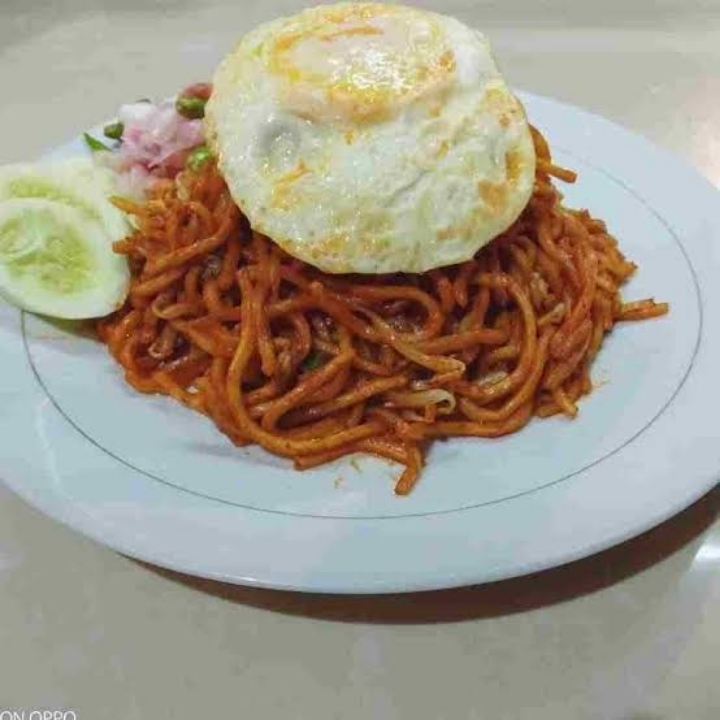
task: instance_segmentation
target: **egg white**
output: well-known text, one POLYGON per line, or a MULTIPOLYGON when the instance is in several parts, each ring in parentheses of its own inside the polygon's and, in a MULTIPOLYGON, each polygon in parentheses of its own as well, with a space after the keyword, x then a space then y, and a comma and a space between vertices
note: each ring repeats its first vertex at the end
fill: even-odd
POLYGON ((467 260, 514 221, 527 203, 533 188, 535 165, 533 144, 523 108, 506 85, 484 36, 453 18, 401 6, 349 3, 318 7, 262 25, 248 34, 217 69, 206 113, 206 131, 232 195, 256 230, 267 235, 292 255, 330 273, 421 272, 467 260))

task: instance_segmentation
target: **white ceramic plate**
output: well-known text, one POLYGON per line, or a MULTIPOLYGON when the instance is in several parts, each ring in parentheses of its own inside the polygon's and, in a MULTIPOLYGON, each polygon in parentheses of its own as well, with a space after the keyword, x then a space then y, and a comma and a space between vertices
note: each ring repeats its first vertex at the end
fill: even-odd
MULTIPOLYGON (((619 327, 609 336, 593 371, 601 386, 582 406, 579 419, 534 421, 518 434, 499 440, 462 439, 434 445, 419 485, 409 498, 398 498, 391 493, 397 469, 377 459, 361 458, 302 473, 257 449, 236 449, 205 419, 164 398, 139 395, 126 386, 103 346, 46 321, 0 305, 0 406, 3 419, 0 473, 9 487, 43 512, 122 552, 176 570, 233 582, 299 590, 345 593, 419 590, 482 582, 535 571, 585 556, 639 533, 683 509, 715 484, 720 470, 720 424, 717 419, 720 354, 720 196, 702 177, 668 154, 606 120, 560 103, 525 93, 528 114, 549 138, 558 162, 580 171, 579 183, 566 191, 568 205, 587 208, 606 220, 640 270, 625 290, 627 298, 651 296, 671 302, 671 314, 661 319, 619 327)), ((78 140, 59 151, 60 156, 83 152, 78 140)))

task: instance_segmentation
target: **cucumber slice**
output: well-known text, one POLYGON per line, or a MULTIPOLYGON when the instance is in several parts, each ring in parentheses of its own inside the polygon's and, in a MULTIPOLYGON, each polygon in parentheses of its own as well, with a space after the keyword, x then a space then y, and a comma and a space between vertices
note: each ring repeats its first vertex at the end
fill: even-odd
POLYGON ((36 198, 21 198, 0 201, 0 293, 13 304, 30 311, 55 317, 71 319, 99 317, 118 309, 126 297, 130 274, 125 259, 113 252, 110 239, 104 227, 82 209, 59 201, 36 198))
POLYGON ((112 174, 106 169, 97 167, 90 159, 78 159, 66 162, 43 165, 19 164, 0 167, 0 202, 11 199, 43 199, 55 201, 77 209, 88 219, 96 222, 103 226, 112 240, 119 239, 129 233, 129 223, 124 214, 109 202, 108 197, 113 191, 112 174))
MULTIPOLYGON (((66 177, 70 177, 70 181, 77 180, 89 184, 97 191, 101 193, 107 198, 117 193, 117 175, 110 168, 90 157, 83 157, 79 156, 36 166, 44 171, 49 170, 53 173, 58 173, 66 177)), ((0 167, 0 179, 3 175, 3 171, 0 167)))

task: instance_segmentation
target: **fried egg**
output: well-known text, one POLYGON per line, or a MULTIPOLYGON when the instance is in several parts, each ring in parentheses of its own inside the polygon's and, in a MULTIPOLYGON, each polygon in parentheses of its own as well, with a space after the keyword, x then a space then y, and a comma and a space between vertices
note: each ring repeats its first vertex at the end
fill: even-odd
POLYGON ((419 272, 464 261, 512 224, 529 200, 534 183, 535 153, 524 110, 503 80, 486 37, 453 18, 398 5, 350 3, 317 7, 261 25, 246 35, 217 69, 206 113, 206 134, 233 197, 255 230, 268 236, 291 255, 330 273, 366 273, 419 272))

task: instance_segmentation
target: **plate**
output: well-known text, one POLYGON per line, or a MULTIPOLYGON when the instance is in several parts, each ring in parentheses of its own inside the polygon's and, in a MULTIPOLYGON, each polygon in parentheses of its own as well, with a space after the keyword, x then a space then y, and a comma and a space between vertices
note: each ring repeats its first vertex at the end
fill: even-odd
MULTIPOLYGON (((498 440, 459 439, 433 445, 420 483, 408 498, 391 493, 397 468, 376 458, 357 457, 304 473, 256 448, 236 449, 208 421, 165 398, 142 396, 129 389, 102 345, 61 325, 0 305, 0 405, 4 422, 0 472, 9 487, 44 513, 123 553, 179 571, 237 583, 317 592, 360 593, 421 590, 486 582, 548 568, 587 555, 636 535, 683 509, 717 483, 720 466, 720 426, 716 421, 717 369, 720 365, 720 196, 698 173, 643 139, 599 117, 555 101, 524 93, 522 97, 532 121, 548 136, 557 162, 579 171, 579 182, 566 190, 566 202, 603 218, 640 270, 624 291, 628 298, 652 296, 671 302, 671 314, 658 320, 618 326, 608 338, 592 372, 600 387, 582 404, 579 419, 536 420, 518 434, 498 440)), ((84 152, 80 139, 53 153, 61 157, 84 152)))

